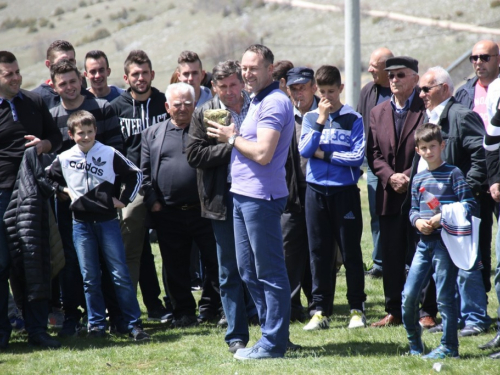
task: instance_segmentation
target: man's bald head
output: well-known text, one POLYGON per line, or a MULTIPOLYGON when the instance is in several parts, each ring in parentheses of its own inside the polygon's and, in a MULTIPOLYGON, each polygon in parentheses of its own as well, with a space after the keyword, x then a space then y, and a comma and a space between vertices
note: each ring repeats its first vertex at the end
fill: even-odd
POLYGON ((500 60, 499 56, 499 48, 498 44, 490 40, 481 40, 474 45, 471 55, 471 61, 473 65, 474 71, 482 86, 487 87, 492 81, 498 77, 500 60))
POLYGON ((385 63, 388 58, 394 57, 393 53, 387 48, 382 47, 373 51, 370 57, 368 72, 372 74, 373 79, 374 83, 384 87, 389 87, 389 81, 388 76, 386 71, 384 71, 385 67, 385 63))

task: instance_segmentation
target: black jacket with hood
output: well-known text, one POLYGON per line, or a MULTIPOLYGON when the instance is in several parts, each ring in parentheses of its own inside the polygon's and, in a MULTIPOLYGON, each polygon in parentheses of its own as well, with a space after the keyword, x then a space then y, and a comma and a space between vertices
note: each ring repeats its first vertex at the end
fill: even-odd
POLYGON ((165 107, 166 98, 164 94, 152 86, 150 97, 144 101, 137 101, 132 97, 130 88, 110 103, 119 119, 120 126, 124 140, 124 150, 125 156, 137 166, 140 166, 141 146, 141 135, 144 130, 152 126, 169 118, 168 114, 165 107))

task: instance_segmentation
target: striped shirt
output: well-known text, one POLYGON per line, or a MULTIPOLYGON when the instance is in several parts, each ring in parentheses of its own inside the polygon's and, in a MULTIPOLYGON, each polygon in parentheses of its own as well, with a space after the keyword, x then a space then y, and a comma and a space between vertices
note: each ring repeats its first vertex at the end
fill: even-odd
MULTIPOLYGON (((477 203, 474 198, 471 190, 459 168, 445 163, 444 162, 441 166, 431 171, 427 169, 415 175, 413 181, 411 188, 411 201, 410 220, 413 227, 418 219, 429 220, 434 214, 423 199, 423 194, 418 190, 423 186, 427 192, 431 193, 439 200, 442 205, 458 202, 467 203, 469 213, 477 217, 477 203)), ((437 228, 430 236, 440 234, 441 228, 437 228)))

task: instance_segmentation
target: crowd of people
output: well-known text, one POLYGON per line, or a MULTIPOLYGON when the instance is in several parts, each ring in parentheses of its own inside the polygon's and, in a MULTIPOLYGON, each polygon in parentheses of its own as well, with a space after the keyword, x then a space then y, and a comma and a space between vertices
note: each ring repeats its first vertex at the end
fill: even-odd
MULTIPOLYGON (((341 264, 345 267, 350 330, 367 327, 365 277, 382 278, 386 315, 370 325, 375 328, 403 325, 407 333, 410 354, 430 359, 459 358, 459 338, 487 333, 492 322, 487 313, 487 294, 490 290, 492 226, 500 198, 500 109, 499 46, 485 39, 474 45, 470 58, 476 76, 455 91, 449 72, 438 66, 419 74, 419 62, 410 56, 395 56, 387 47, 374 50, 370 57, 368 70, 374 79, 362 89, 356 110, 340 100, 344 87, 338 67, 324 64, 315 71, 286 60, 276 61, 270 48, 257 44, 247 47, 240 60, 222 61, 207 74, 197 53, 183 50, 165 94, 151 85, 156 75, 151 61, 144 50, 131 50, 124 62, 125 89, 107 84, 111 70, 105 52, 92 49, 85 55, 83 75, 77 68, 75 50, 69 42, 58 39, 49 46, 45 63, 51 78, 32 91, 21 89, 22 78, 17 58, 9 51, 0 51, 0 215, 0 350, 6 350, 13 329, 26 329, 30 346, 61 348, 61 339, 86 333, 91 338, 105 338, 109 333, 127 335, 137 342, 151 339, 142 324, 136 288, 140 287, 148 318, 179 329, 210 322, 226 329, 225 340, 229 351, 239 360, 282 358, 287 351, 301 348, 289 339, 289 322, 302 322, 306 331, 328 328, 334 305, 336 274, 341 264), (373 267, 365 272, 361 249, 362 213, 358 179, 366 172, 373 245, 373 267), (443 332, 440 346, 424 355, 421 331, 443 332), (162 263, 163 297, 151 247, 151 233, 156 233, 162 263), (46 331, 54 310, 63 313, 56 339, 46 331), (249 328, 253 323, 260 326, 262 337, 249 347, 249 328), (202 296, 197 303, 191 291, 200 286, 202 296)), ((495 289, 500 301, 500 241, 497 237, 495 289)), ((500 322, 497 335, 480 349, 500 348, 500 322)), ((500 352, 489 355, 500 359, 500 352)))

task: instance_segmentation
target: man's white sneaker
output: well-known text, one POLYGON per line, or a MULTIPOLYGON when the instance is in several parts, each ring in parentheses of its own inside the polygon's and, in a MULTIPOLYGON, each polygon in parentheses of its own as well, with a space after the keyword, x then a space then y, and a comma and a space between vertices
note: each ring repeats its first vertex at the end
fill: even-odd
POLYGON ((315 313, 307 325, 303 327, 303 330, 309 331, 314 330, 330 328, 329 327, 328 317, 323 316, 321 311, 315 313))
POLYGON ((359 310, 355 309, 351 310, 350 318, 350 322, 348 328, 362 328, 366 327, 366 318, 363 312, 359 310))

